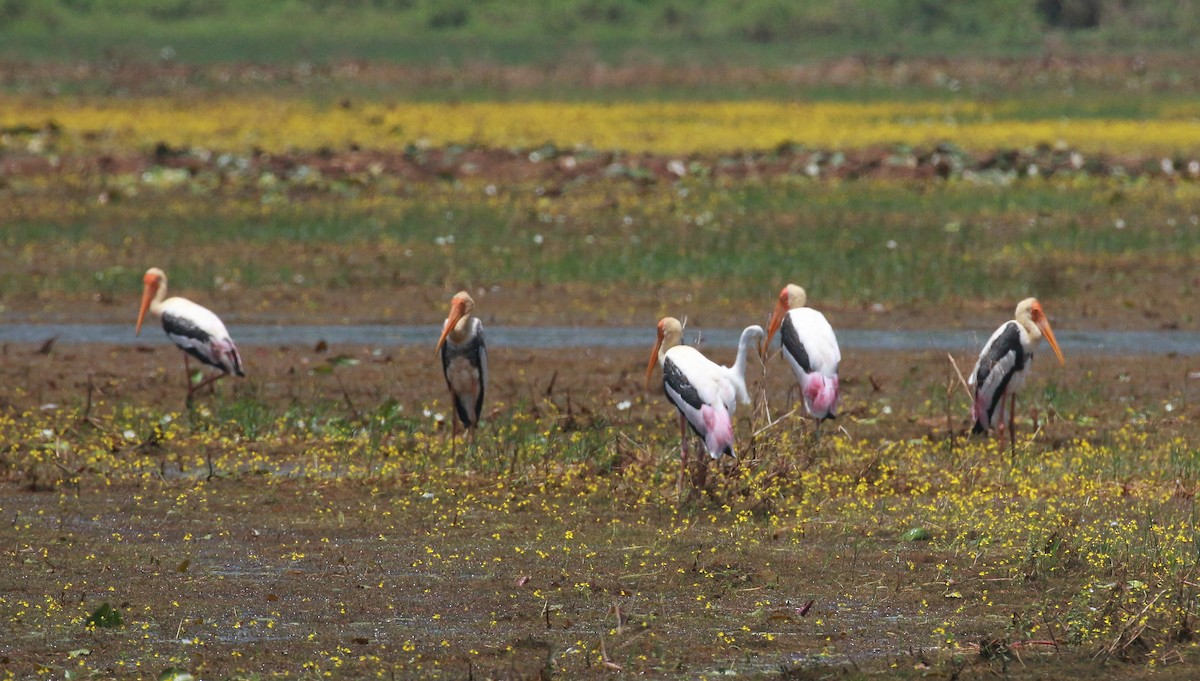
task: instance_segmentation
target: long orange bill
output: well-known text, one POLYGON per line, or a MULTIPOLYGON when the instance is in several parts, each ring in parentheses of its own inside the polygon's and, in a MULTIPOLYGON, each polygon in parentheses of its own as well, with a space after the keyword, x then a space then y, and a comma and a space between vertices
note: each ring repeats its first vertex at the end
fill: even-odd
POLYGON ((151 286, 147 285, 144 288, 141 304, 137 320, 136 327, 135 336, 140 335, 140 330, 142 326, 145 315, 153 299, 155 293, 151 286))
POLYGON ((661 328, 658 333, 657 340, 652 351, 646 371, 646 385, 649 389, 653 373, 658 361, 658 355, 663 339, 661 328))
POLYGON ((786 303, 781 299, 777 304, 775 308, 770 321, 766 338, 763 343, 761 353, 765 356, 770 347, 771 340, 781 325, 784 316, 788 311, 786 303))
POLYGON ((450 316, 435 348, 435 354, 439 352, 450 332, 454 329, 458 322, 465 314, 465 310, 463 305, 456 304, 452 306, 450 316))
POLYGON ((1059 360, 1061 365, 1065 365, 1065 359, 1058 345, 1053 332, 1047 320, 1044 318, 1036 322, 1043 335, 1046 339, 1059 360))

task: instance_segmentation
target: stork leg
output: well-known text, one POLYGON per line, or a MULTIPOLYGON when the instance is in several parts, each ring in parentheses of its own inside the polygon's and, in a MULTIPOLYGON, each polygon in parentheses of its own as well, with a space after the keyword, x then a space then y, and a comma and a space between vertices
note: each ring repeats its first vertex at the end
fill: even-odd
POLYGON ((1015 401, 1016 393, 1014 390, 1010 396, 1009 405, 1009 411, 1008 415, 1009 419, 1008 427, 1009 431, 1010 443, 1011 448, 1015 453, 1015 401))
POLYGON ((456 458, 457 439, 459 424, 459 419, 457 411, 457 405, 456 398, 453 392, 451 392, 450 404, 452 412, 451 416, 452 424, 452 432, 451 436, 452 450, 452 457, 456 458))
POLYGON ((681 449, 681 467, 677 491, 677 502, 681 503, 683 500, 685 481, 687 475, 688 455, 688 435, 686 418, 680 413, 681 449))
POLYGON ((189 355, 185 352, 183 356, 185 364, 185 373, 186 385, 188 390, 187 399, 188 406, 191 407, 191 399, 193 391, 192 388, 192 381, 190 368, 189 355))
POLYGON ((462 422, 462 443, 464 447, 467 447, 467 451, 470 452, 470 456, 475 456, 475 430, 479 430, 479 422, 472 423, 462 422))
POLYGON ((213 375, 194 386, 190 386, 190 374, 189 377, 189 384, 188 403, 190 407, 192 395, 205 387, 213 385, 217 381, 225 377, 228 374, 222 373, 213 375))
POLYGON ((998 397, 998 404, 994 413, 988 420, 988 426, 992 431, 994 437, 998 439, 1002 438, 1006 427, 1006 416, 1005 412, 1007 399, 1008 396, 1006 392, 998 397))
POLYGON ((192 406, 193 402, 193 396, 196 388, 193 386, 192 375, 190 368, 189 354, 184 351, 183 355, 185 366, 185 376, 187 391, 185 403, 189 410, 192 406))

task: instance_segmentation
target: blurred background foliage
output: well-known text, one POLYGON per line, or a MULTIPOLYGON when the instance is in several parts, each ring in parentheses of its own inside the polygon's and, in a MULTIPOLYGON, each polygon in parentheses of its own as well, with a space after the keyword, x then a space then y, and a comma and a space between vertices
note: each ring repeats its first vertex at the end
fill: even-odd
POLYGON ((602 60, 714 61, 760 63, 807 57, 859 54, 894 55, 962 54, 1012 56, 1058 52, 1194 51, 1200 43, 1200 3, 1179 0, 386 0, 0 0, 0 57, 39 59, 160 57, 165 46, 171 58, 188 61, 327 59, 361 58, 409 62, 482 59, 508 63, 552 63, 587 50, 587 57, 602 60))

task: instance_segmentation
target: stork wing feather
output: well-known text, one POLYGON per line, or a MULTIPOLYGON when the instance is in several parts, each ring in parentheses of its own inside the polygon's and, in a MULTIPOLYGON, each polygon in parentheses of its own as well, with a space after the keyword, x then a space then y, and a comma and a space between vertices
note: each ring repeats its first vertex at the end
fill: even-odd
MULTIPOLYGON (((671 358, 667 357, 663 364, 664 389, 675 394, 679 399, 694 409, 699 410, 704 404, 696 388, 683 371, 671 358)), ((676 398, 669 394, 673 402, 676 398)))
POLYGON ((1016 321, 1010 321, 997 329, 982 350, 976 365, 970 377, 970 383, 975 386, 974 400, 972 415, 976 423, 974 430, 978 431, 990 427, 993 416, 1015 375, 1025 368, 1027 361, 1026 352, 1022 346, 1020 328, 1016 321))
POLYGON ((447 385, 454 397, 455 408, 461 422, 469 427, 478 423, 481 415, 487 379, 487 356, 481 322, 474 318, 471 331, 465 342, 459 344, 448 338, 441 347, 441 355, 443 370, 447 385))
POLYGON ((812 373, 812 367, 805 347, 797 332, 791 316, 790 314, 783 320, 781 331, 781 343, 789 356, 804 373, 812 373))
POLYGON ((840 351, 834 331, 825 316, 815 309, 805 307, 790 310, 781 326, 781 337, 783 346, 794 367, 806 373, 819 372, 827 376, 836 375, 841 358, 840 351))

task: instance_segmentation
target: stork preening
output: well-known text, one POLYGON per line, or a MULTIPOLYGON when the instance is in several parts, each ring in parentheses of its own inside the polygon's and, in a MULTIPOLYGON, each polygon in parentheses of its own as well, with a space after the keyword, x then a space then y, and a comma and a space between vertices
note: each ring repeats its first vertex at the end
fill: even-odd
POLYGON ((757 326, 746 327, 741 336, 736 359, 732 367, 726 367, 711 361, 694 347, 682 345, 683 326, 676 318, 666 317, 659 321, 656 342, 647 366, 646 379, 648 384, 656 365, 662 368, 664 393, 680 413, 681 453, 681 490, 689 459, 688 426, 705 442, 705 449, 714 460, 726 454, 735 456, 732 417, 738 400, 748 404, 750 399, 745 380, 746 359, 749 349, 765 336, 763 329, 757 326))
POLYGON ((466 291, 461 291, 452 298, 450 310, 434 352, 440 352, 445 379, 449 389, 457 421, 452 437, 457 436, 457 422, 469 430, 479 425, 487 380, 487 355, 481 321, 473 315, 474 301, 466 291))
POLYGON ((789 283, 781 290, 768 327, 767 347, 776 332, 781 330, 782 354, 786 357, 798 380, 806 410, 817 422, 817 433, 823 420, 836 418, 836 411, 839 395, 838 367, 841 359, 840 350, 833 330, 823 313, 806 306, 807 298, 804 288, 789 283))
POLYGON ((1066 363, 1041 305, 1035 298, 1027 298, 1017 305, 1014 319, 1000 326, 991 336, 983 348, 967 382, 974 387, 971 415, 974 433, 980 433, 993 427, 999 431, 1003 429, 1007 411, 1008 426, 1011 443, 1015 446, 1015 400, 1017 391, 1024 385, 1037 343, 1045 337, 1062 365, 1066 363), (1007 397, 1008 401, 1007 409, 1004 404, 1007 397))
POLYGON ((191 405, 193 395, 199 390, 232 373, 241 376, 245 376, 240 355, 223 322, 210 310, 189 300, 179 297, 166 298, 167 288, 167 278, 163 270, 153 267, 147 270, 143 278, 144 289, 136 327, 135 335, 139 335, 147 311, 160 318, 164 330, 169 339, 184 352, 185 368, 188 383, 187 404, 191 405), (213 375, 194 385, 188 356, 195 357, 203 363, 218 369, 223 373, 213 375))

